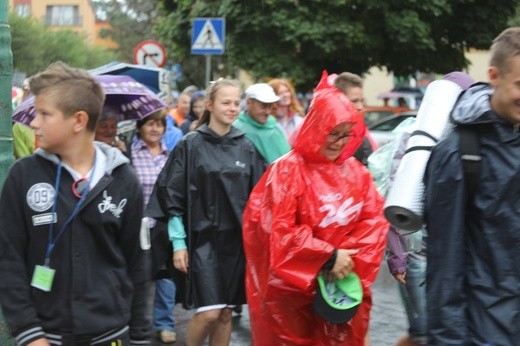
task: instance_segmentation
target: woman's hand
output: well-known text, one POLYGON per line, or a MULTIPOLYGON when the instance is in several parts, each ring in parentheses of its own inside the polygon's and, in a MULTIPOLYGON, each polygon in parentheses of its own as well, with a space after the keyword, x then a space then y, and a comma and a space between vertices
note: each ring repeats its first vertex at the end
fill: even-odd
POLYGON ((127 151, 127 148, 125 142, 121 140, 115 139, 113 143, 113 146, 117 148, 124 153, 128 152, 127 151))
POLYGON ((182 250, 174 251, 173 258, 173 263, 175 268, 184 273, 188 273, 188 251, 184 249, 185 250, 182 250))
POLYGON ((329 282, 330 282, 342 279, 350 274, 353 270, 355 265, 351 255, 357 254, 360 251, 356 249, 337 249, 337 255, 336 260, 332 269, 329 273, 327 278, 329 282))
POLYGON ((399 273, 393 274, 394 278, 400 283, 404 285, 405 283, 406 285, 406 272, 404 273, 399 273))

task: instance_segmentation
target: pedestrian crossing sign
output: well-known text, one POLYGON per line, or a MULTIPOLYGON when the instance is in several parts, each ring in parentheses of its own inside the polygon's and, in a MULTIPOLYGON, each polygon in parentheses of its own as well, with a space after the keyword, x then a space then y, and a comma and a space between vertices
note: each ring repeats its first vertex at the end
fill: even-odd
POLYGON ((194 18, 193 21, 191 53, 195 55, 215 55, 224 54, 225 22, 225 18, 194 18))

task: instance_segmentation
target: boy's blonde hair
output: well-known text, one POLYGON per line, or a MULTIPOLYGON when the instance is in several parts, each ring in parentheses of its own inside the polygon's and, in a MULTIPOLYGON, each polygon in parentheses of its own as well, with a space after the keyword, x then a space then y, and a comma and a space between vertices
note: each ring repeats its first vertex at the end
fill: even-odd
POLYGON ((510 70, 509 59, 514 57, 520 55, 520 27, 512 27, 505 30, 494 39, 491 48, 491 53, 490 66, 494 66, 498 69, 498 73, 502 76, 510 70))
POLYGON ((89 117, 87 125, 87 130, 94 132, 99 118, 102 112, 105 96, 103 89, 97 81, 85 69, 73 68, 60 61, 52 64, 45 70, 39 73, 30 79, 30 90, 35 96, 42 95, 49 98, 65 116, 71 116, 77 112, 82 111, 86 112, 89 117))
POLYGON ((339 74, 334 81, 334 85, 341 91, 345 94, 347 94, 348 89, 355 87, 363 88, 363 82, 362 78, 358 75, 348 72, 344 72, 340 74, 339 74))

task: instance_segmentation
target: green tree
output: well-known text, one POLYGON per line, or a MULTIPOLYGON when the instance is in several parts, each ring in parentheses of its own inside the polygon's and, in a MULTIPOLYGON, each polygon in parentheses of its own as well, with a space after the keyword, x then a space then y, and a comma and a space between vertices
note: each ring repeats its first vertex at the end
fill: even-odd
POLYGON ((519 4, 519 0, 498 0, 491 2, 483 0, 434 0, 430 1, 402 0, 383 1, 377 0, 266 0, 258 1, 246 0, 198 1, 176 0, 159 0, 163 16, 156 29, 163 42, 167 42, 179 59, 190 59, 191 22, 194 17, 226 17, 226 52, 223 58, 227 64, 254 72, 258 77, 269 76, 286 76, 294 80, 302 88, 312 88, 323 69, 333 72, 350 71, 362 74, 373 66, 384 66, 397 75, 409 75, 417 71, 443 73, 466 67, 468 63, 464 56, 465 51, 470 48, 487 49, 495 36, 506 27, 510 18, 519 4))
POLYGON ((153 27, 158 15, 156 9, 156 0, 127 0, 123 1, 111 0, 96 0, 94 3, 100 16, 104 17, 110 24, 111 28, 102 30, 101 37, 109 38, 116 42, 118 46, 115 51, 119 60, 126 62, 133 62, 133 55, 134 49, 138 43, 144 40, 157 38, 153 33, 153 27))
POLYGON ((60 60, 72 66, 89 69, 102 65, 114 60, 114 54, 103 48, 89 46, 86 42, 84 35, 68 30, 61 30, 53 31, 37 20, 30 18, 22 18, 11 12, 9 22, 11 28, 13 60, 13 65, 14 69, 24 72, 29 76, 46 68, 51 63, 60 60))
POLYGON ((516 26, 520 26, 520 4, 517 4, 515 11, 513 15, 509 21, 508 24, 512 27, 516 26))
POLYGON ((44 49, 43 45, 44 27, 42 24, 30 18, 22 18, 11 12, 9 19, 9 22, 11 30, 11 38, 12 40, 11 47, 13 54, 13 66, 15 70, 23 71, 29 74, 31 74, 39 70, 43 65, 42 61, 44 58, 43 53, 44 49))

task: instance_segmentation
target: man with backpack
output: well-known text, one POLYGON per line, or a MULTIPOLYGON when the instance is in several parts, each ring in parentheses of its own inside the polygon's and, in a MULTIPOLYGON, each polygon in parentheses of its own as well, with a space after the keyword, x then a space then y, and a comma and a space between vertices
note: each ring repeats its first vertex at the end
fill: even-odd
POLYGON ((472 86, 460 96, 451 114, 452 121, 457 127, 446 138, 434 147, 425 174, 425 215, 428 234, 427 273, 428 345, 518 345, 520 338, 520 186, 519 182, 520 168, 520 28, 509 28, 503 32, 492 42, 490 66, 488 70, 489 84, 479 83, 472 86), (476 139, 472 145, 471 138, 476 139))

